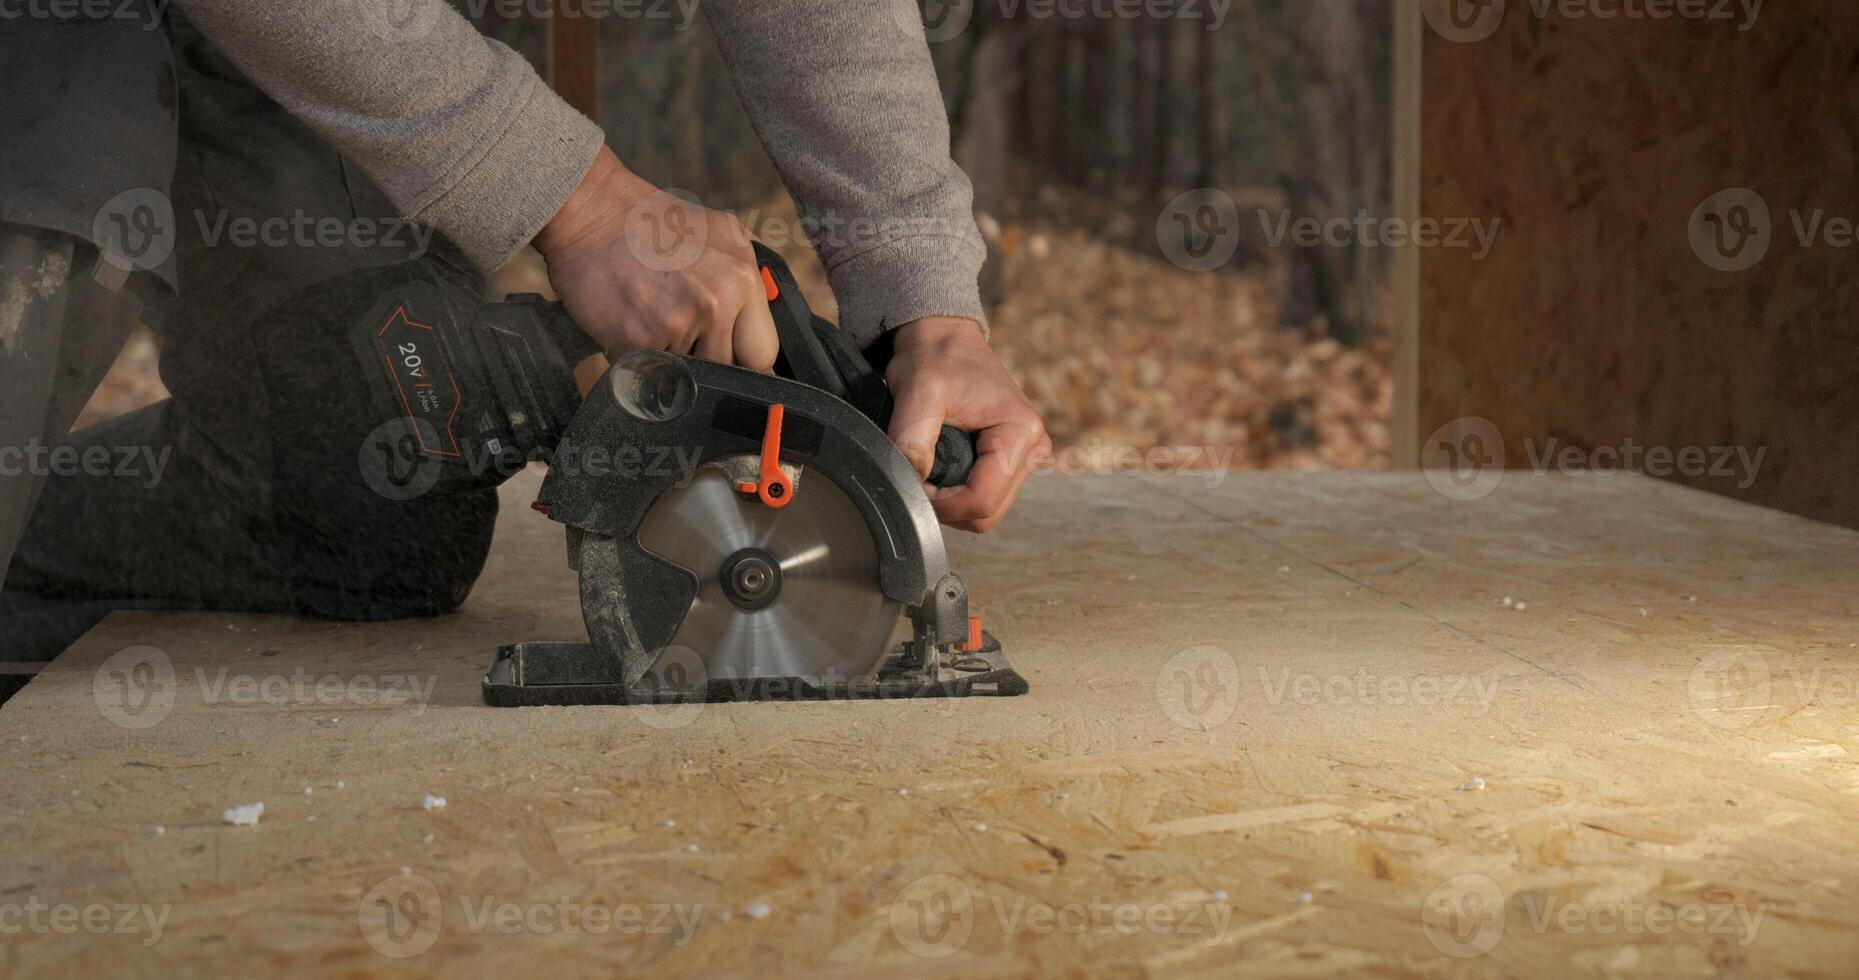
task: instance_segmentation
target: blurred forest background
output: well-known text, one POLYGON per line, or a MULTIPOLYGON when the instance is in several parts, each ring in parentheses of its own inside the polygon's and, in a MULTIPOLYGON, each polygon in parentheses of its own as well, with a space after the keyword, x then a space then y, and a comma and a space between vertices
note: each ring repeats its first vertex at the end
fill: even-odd
MULTIPOLYGON (((1376 468, 1388 465, 1389 342, 1384 314, 1389 250, 1351 246, 1298 247, 1269 233, 1283 217, 1326 219, 1391 214, 1391 0, 1259 0, 1041 4, 1036 0, 928 0, 930 35, 958 160, 975 181, 978 218, 991 251, 983 283, 997 348, 1040 408, 1069 465, 1108 466, 1118 453, 1162 447, 1228 448, 1238 468, 1376 468), (1211 271, 1192 271, 1168 259, 1170 202, 1200 187, 1218 190, 1236 203, 1237 227, 1193 225, 1237 244, 1231 260, 1211 271)), ((780 222, 791 235, 795 213, 739 107, 709 31, 679 22, 675 4, 664 16, 608 17, 601 22, 601 123, 618 155, 649 181, 694 192, 706 206, 734 211, 754 230, 780 222)), ((158 394, 152 341, 142 336, 131 347, 91 413, 104 416, 158 394)), ((546 67, 544 24, 495 4, 471 4, 478 27, 546 67)), ((811 250, 791 242, 782 247, 819 309, 835 310, 811 250)), ((539 258, 528 252, 499 274, 504 291, 548 291, 539 258)))

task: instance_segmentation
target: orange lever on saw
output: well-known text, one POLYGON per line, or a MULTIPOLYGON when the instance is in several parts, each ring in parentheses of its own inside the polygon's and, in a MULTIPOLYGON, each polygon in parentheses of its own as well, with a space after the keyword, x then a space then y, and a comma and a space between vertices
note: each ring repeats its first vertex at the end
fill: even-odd
POLYGON ((779 463, 782 424, 784 413, 782 404, 769 405, 760 461, 759 482, 741 482, 736 485, 738 492, 755 493, 766 506, 778 509, 786 506, 792 498, 792 485, 779 463))
POLYGON ((972 615, 968 620, 968 631, 966 641, 954 647, 957 652, 971 653, 980 652, 984 646, 981 617, 972 615))

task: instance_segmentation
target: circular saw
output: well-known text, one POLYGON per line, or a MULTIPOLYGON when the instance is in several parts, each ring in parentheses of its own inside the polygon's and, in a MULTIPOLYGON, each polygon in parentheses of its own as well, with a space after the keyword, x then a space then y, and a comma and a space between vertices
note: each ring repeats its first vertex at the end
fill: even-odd
MULTIPOLYGON (((484 681, 485 702, 495 706, 1024 694, 1028 686, 969 611, 967 588, 949 567, 942 535, 922 480, 886 435, 893 402, 883 376, 888 344, 862 352, 836 326, 813 314, 780 256, 757 242, 756 256, 782 348, 773 376, 665 351, 640 351, 619 358, 584 400, 576 391, 572 367, 598 350, 557 305, 532 295, 461 310, 456 294, 419 278, 393 283, 352 337, 377 398, 376 454, 364 447, 361 463, 371 485, 477 489, 540 459, 550 467, 533 507, 565 528, 589 642, 521 642, 499 648, 484 681)), ((945 425, 936 448, 930 485, 961 486, 976 458, 973 435, 945 425)))

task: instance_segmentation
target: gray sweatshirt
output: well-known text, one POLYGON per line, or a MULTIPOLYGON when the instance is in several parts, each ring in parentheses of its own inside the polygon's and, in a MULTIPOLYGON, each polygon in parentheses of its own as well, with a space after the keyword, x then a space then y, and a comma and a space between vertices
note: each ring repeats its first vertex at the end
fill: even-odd
MULTIPOLYGON (((480 34, 441 0, 178 0, 189 16, 257 85, 367 171, 406 216, 435 226, 485 269, 495 268, 530 240, 571 195, 604 139, 600 129, 553 94, 520 55, 480 34)), ((807 220, 848 329, 866 343, 888 327, 931 314, 983 319, 976 281, 984 253, 972 213, 972 188, 950 157, 948 126, 914 0, 705 0, 705 11, 747 115, 807 220)))

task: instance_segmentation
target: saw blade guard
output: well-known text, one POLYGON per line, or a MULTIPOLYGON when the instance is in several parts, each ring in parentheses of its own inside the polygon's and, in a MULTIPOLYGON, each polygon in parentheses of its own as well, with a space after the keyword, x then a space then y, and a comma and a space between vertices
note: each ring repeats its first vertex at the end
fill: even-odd
POLYGON ((634 684, 670 649, 696 649, 689 641, 726 641, 718 650, 717 667, 763 677, 800 668, 810 673, 872 671, 892 646, 892 633, 873 624, 888 613, 893 624, 905 613, 913 646, 922 650, 962 641, 967 627, 967 591, 949 568, 940 527, 918 476, 881 428, 847 402, 811 385, 680 355, 646 350, 621 357, 575 416, 556 450, 536 507, 569 528, 571 562, 580 573, 584 619, 594 644, 619 659, 623 680, 634 684), (768 576, 785 582, 788 563, 799 567, 811 545, 826 544, 837 556, 819 569, 828 576, 808 601, 811 617, 840 618, 849 648, 833 650, 832 626, 744 616, 768 576), (767 501, 765 485, 742 479, 747 467, 766 480, 771 457, 787 477, 793 500, 776 507, 767 501), (746 548, 776 550, 750 540, 758 533, 771 540, 783 521, 822 539, 786 536, 777 543, 790 554, 737 555, 746 548), (718 522, 733 522, 733 539, 721 527, 700 529, 706 507, 718 522), (862 576, 865 602, 853 602, 852 582, 862 576), (708 532, 712 540, 703 550, 689 540, 708 532), (777 428, 780 440, 771 451, 768 435, 777 428), (722 554, 720 541, 742 542, 722 554), (864 535, 856 547, 846 532, 864 535))

